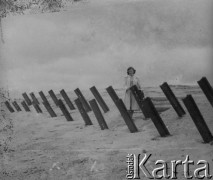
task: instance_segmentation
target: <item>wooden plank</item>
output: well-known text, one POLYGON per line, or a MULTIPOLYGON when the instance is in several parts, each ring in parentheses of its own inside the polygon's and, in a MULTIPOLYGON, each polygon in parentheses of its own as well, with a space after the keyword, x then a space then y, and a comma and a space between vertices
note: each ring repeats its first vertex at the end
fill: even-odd
POLYGON ((20 107, 16 101, 13 101, 12 103, 15 108, 18 112, 22 111, 20 107))
POLYGON ((108 86, 110 87, 106 88, 107 91, 113 101, 118 109, 127 126, 131 133, 138 132, 138 130, 132 119, 130 114, 128 112, 126 108, 126 107, 121 99, 119 99, 119 98, 112 86, 108 86))
POLYGON ((56 106, 58 106, 58 99, 55 94, 53 90, 52 90, 48 91, 48 92, 56 106))
POLYGON ((31 106, 29 105, 32 105, 32 101, 31 100, 27 94, 26 92, 22 94, 23 97, 27 104, 27 105, 31 106))
POLYGON ((25 101, 22 101, 21 103, 24 108, 26 112, 30 112, 30 108, 28 106, 25 101))
POLYGON ((44 106, 47 110, 51 117, 57 117, 56 113, 54 111, 48 102, 49 101, 46 101, 42 102, 44 106))
POLYGON ((126 108, 122 100, 120 98, 119 100, 115 101, 117 107, 127 126, 131 133, 138 132, 138 130, 135 124, 131 118, 129 113, 128 113, 126 108))
POLYGON ((77 107, 85 123, 85 125, 92 125, 92 123, 86 111, 83 106, 83 105, 78 97, 76 100, 74 100, 77 107))
POLYGON ((213 106, 213 89, 206 77, 202 77, 201 80, 198 81, 198 84, 207 98, 211 105, 213 106))
POLYGON ((42 113, 42 111, 38 104, 33 102, 32 103, 32 104, 35 109, 37 113, 42 113))
POLYGON ((8 101, 5 101, 5 104, 8 109, 11 113, 15 112, 15 111, 11 105, 8 101))
POLYGON ((209 143, 209 142, 213 141, 213 137, 205 121, 192 96, 191 95, 187 95, 183 100, 184 103, 193 121, 205 143, 209 143))
POLYGON ((58 100, 58 105, 66 119, 68 120, 66 121, 73 121, 73 119, 70 114, 66 107, 61 99, 58 100))
POLYGON ((67 94, 63 88, 60 92, 60 93, 64 99, 66 103, 70 109, 70 110, 74 110, 75 108, 73 104, 67 94))
POLYGON ((159 133, 161 137, 165 137, 171 134, 169 132, 168 130, 160 116, 151 100, 148 96, 147 98, 145 98, 144 102, 144 106, 146 106, 146 109, 155 126, 159 133))
POLYGON ((39 104, 40 104, 35 95, 32 91, 30 94, 30 95, 34 103, 39 104))
POLYGON ((78 97, 81 102, 83 106, 86 111, 87 112, 92 111, 92 110, 89 105, 87 101, 83 95, 79 88, 76 88, 74 91, 78 97))
POLYGON ((105 113, 109 111, 109 108, 103 99, 95 86, 94 86, 90 88, 91 91, 97 101, 105 113))
POLYGON ((130 89, 135 99, 138 104, 138 106, 139 106, 141 110, 144 115, 144 116, 146 119, 149 118, 149 115, 146 109, 146 105, 145 107, 143 101, 143 96, 142 98, 141 93, 138 89, 136 85, 135 85, 130 88, 130 89))
POLYGON ((161 86, 160 84, 160 87, 169 101, 172 106, 176 112, 179 117, 181 117, 186 114, 183 108, 177 99, 175 95, 169 86, 165 81, 161 86))
POLYGON ((116 103, 119 99, 119 98, 112 86, 108 86, 110 87, 106 88, 107 91, 114 103, 116 104, 116 103))
POLYGON ((49 103, 46 97, 43 92, 44 91, 40 91, 39 94, 41 98, 43 101, 44 102, 48 102, 49 103))
POLYGON ((95 99, 91 99, 93 100, 89 101, 91 107, 93 111, 98 122, 100 127, 101 127, 101 130, 108 129, 107 123, 106 122, 100 110, 100 108, 99 108, 97 103, 95 99))

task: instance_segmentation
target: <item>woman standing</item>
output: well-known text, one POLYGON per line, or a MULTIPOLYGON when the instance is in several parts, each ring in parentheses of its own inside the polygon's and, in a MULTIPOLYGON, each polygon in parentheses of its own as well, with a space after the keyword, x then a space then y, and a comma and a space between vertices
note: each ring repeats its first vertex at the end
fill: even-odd
POLYGON ((127 70, 127 75, 129 76, 125 77, 125 96, 124 101, 125 105, 131 116, 133 115, 134 111, 135 110, 139 110, 139 107, 130 89, 133 85, 136 85, 139 90, 141 90, 141 87, 140 82, 138 77, 134 76, 136 72, 136 71, 133 67, 129 67, 127 70))

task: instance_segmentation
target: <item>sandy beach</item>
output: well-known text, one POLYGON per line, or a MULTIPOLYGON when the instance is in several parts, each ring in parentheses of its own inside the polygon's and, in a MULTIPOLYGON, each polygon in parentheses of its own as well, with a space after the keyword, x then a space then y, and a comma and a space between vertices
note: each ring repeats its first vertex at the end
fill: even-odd
MULTIPOLYGON (((160 137, 151 119, 144 120, 140 111, 134 114, 133 119, 139 131, 136 133, 130 133, 125 123, 111 99, 105 90, 100 91, 102 96, 111 110, 103 115, 110 129, 101 131, 93 112, 88 112, 93 125, 89 126, 85 126, 82 118, 77 110, 69 111, 74 120, 68 123, 58 107, 56 107, 49 96, 48 99, 58 116, 52 119, 41 105, 43 113, 39 114, 35 112, 34 108, 30 106, 31 112, 19 112, 11 113, 5 108, 6 118, 12 119, 12 128, 11 139, 8 143, 8 148, 3 154, 1 158, 1 179, 9 180, 16 179, 24 180, 45 179, 65 180, 76 179, 94 180, 97 179, 108 179, 112 180, 119 179, 126 179, 126 173, 127 169, 126 156, 129 154, 138 154, 151 153, 152 155, 148 163, 147 167, 151 169, 156 165, 152 164, 158 159, 162 159, 169 162, 172 160, 184 160, 187 155, 196 162, 202 159, 209 161, 211 173, 212 172, 213 162, 213 147, 209 144, 204 144, 202 139, 191 118, 188 113, 180 119, 159 88, 145 88, 145 95, 152 97, 153 101, 156 106, 166 106, 170 108, 160 114, 171 135, 165 138, 160 137)), ((212 108, 199 87, 193 86, 174 86, 172 88, 180 101, 187 94, 192 94, 204 117, 211 131, 213 132, 213 124, 212 120, 213 116, 212 108)), ((183 167, 179 166, 177 175, 178 179, 184 179, 183 171, 183 167)), ((83 92, 88 101, 94 98, 90 91, 83 91, 83 92)), ((72 101, 77 97, 73 92, 67 93, 72 101)), ((122 99, 123 90, 115 90, 122 99)), ((192 166, 190 172, 192 173, 196 166, 192 166)), ((142 173, 140 179, 146 179, 142 173)), ((19 103, 21 99, 20 95, 20 99, 16 99, 19 103)), ((59 93, 56 97, 60 98, 59 93)))

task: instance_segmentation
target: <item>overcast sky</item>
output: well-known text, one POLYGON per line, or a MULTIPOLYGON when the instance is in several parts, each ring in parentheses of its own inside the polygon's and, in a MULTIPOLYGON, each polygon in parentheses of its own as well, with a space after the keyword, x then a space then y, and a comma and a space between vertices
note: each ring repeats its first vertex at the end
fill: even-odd
POLYGON ((123 79, 126 75, 126 70, 129 66, 133 66, 137 70, 136 74, 141 80, 142 86, 157 86, 161 84, 165 81, 175 84, 195 84, 202 76, 206 76, 213 83, 212 75, 213 49, 212 22, 213 0, 153 0, 135 1, 120 0, 116 2, 108 0, 106 4, 103 0, 100 2, 91 2, 79 4, 70 8, 66 11, 55 13, 16 16, 4 18, 2 22, 4 39, 5 43, 1 45, 1 72, 5 72, 2 76, 11 90, 26 91, 34 91, 54 89, 57 90, 64 88, 71 91, 77 87, 85 89, 95 85, 99 88, 104 88, 110 85, 118 87, 123 85, 123 79))

